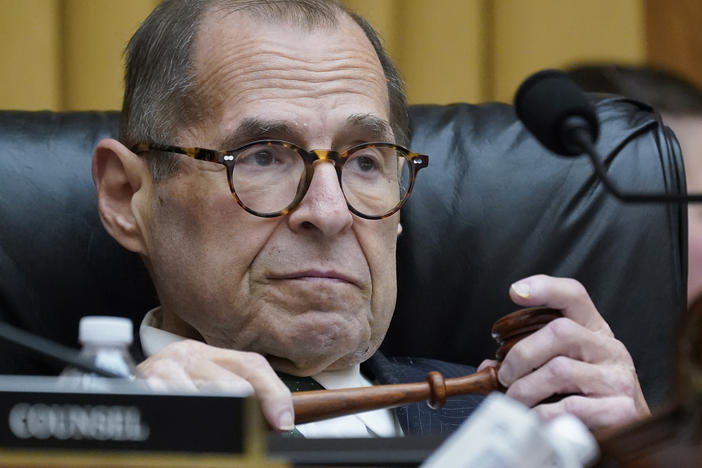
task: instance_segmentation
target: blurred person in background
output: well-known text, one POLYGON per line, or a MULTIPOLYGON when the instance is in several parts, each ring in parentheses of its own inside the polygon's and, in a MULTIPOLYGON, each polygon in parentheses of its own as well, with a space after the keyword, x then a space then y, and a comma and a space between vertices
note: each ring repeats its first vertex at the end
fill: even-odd
MULTIPOLYGON (((646 66, 635 66, 615 64, 585 64, 572 67, 567 72, 581 88, 589 92, 616 94, 649 104, 660 113, 665 124, 673 130, 681 146, 686 174, 687 189, 689 193, 702 192, 702 90, 687 80, 669 71, 646 66)), ((702 204, 692 204, 688 208, 688 283, 687 290, 688 308, 702 296, 702 204)))

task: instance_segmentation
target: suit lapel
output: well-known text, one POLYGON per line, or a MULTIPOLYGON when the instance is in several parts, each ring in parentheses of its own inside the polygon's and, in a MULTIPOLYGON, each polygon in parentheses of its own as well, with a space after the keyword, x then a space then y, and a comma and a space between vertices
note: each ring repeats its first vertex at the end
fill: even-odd
MULTIPOLYGON (((480 395, 463 395, 449 398, 441 409, 431 409, 426 402, 419 402, 396 408, 395 411, 405 435, 448 434, 456 429, 471 413, 484 398, 480 395)), ((382 384, 391 384, 423 381, 428 372, 434 370, 439 372, 446 378, 462 376, 476 371, 473 367, 424 358, 393 357, 389 358, 378 352, 362 365, 362 372, 375 383, 382 384)))

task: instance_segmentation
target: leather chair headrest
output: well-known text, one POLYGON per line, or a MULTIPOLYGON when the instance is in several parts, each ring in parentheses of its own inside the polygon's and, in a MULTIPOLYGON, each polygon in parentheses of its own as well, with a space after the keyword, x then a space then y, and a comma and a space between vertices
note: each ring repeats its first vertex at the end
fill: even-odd
MULTIPOLYGON (((668 348, 679 312, 685 307, 686 213, 678 205, 625 205, 607 194, 594 176, 587 158, 560 158, 550 154, 536 142, 517 120, 510 106, 501 104, 417 106, 411 108, 413 137, 410 149, 430 155, 430 165, 420 173, 412 196, 402 212, 403 233, 398 240, 398 304, 384 350, 390 353, 440 358, 477 365, 481 360, 492 356, 496 347, 489 333, 496 318, 518 308, 510 302, 507 292, 511 282, 535 273, 575 277, 588 288, 596 305, 634 356, 646 394, 652 401, 662 398, 667 378, 668 348)), ((97 213, 90 164, 93 146, 103 137, 116 135, 118 116, 115 112, 41 113, 0 111, 0 280, 0 319, 77 348, 77 322, 83 314, 127 315, 138 325, 144 313, 158 302, 140 258, 122 249, 103 229, 97 213)), ((597 147, 605 156, 611 178, 627 190, 684 191, 684 177, 678 145, 649 107, 615 98, 598 101, 597 108, 603 131, 597 147)), ((0 359, 0 373, 51 373, 58 370, 26 355, 6 351, 0 359)))
MULTIPOLYGON (((596 306, 631 352, 649 401, 660 399, 667 383, 670 351, 677 319, 685 306, 687 238, 685 208, 678 205, 624 204, 608 194, 594 174, 587 156, 569 158, 552 155, 531 137, 515 116, 512 107, 502 104, 412 107, 412 150, 430 155, 430 166, 421 172, 412 195, 402 213, 403 232, 398 243, 398 305, 384 350, 392 354, 429 356, 476 365, 486 358, 493 358, 496 345, 489 334, 494 320, 519 308, 509 300, 508 289, 513 281, 538 273, 575 278, 586 286, 596 306)), ((648 106, 619 98, 607 98, 596 103, 602 132, 597 145, 617 186, 628 191, 684 192, 684 177, 678 144, 648 106)))

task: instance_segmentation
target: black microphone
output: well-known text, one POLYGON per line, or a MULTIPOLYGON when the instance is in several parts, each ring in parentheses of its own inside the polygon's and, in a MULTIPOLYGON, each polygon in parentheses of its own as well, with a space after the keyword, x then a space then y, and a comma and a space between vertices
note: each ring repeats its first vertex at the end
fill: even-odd
POLYGON ((599 123, 594 106, 585 94, 566 74, 558 70, 543 70, 527 78, 518 89, 514 99, 515 110, 518 117, 529 131, 549 150, 559 155, 573 156, 585 153, 589 156, 597 176, 608 191, 617 198, 626 202, 652 202, 656 203, 693 202, 702 202, 702 194, 685 194, 622 192, 608 177, 600 156, 594 146, 599 134, 599 123))
POLYGON ((4 322, 0 321, 0 340, 13 345, 21 349, 30 351, 40 356, 45 359, 64 365, 69 365, 87 372, 96 374, 105 377, 127 377, 110 369, 101 367, 92 360, 85 357, 78 351, 33 334, 10 325, 4 322))

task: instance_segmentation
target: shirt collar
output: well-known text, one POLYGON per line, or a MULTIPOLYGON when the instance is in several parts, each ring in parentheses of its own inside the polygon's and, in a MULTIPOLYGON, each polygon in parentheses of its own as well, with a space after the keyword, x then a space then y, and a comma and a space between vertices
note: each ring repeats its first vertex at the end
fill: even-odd
MULTIPOLYGON (((187 339, 186 338, 162 329, 161 330, 162 316, 161 307, 159 306, 148 311, 141 322, 139 331, 142 348, 146 357, 149 357, 157 353, 170 344, 180 341, 187 339)), ((360 364, 356 364, 350 368, 342 370, 332 371, 324 371, 311 377, 327 389, 348 388, 366 386, 372 385, 360 372, 360 364)))
POLYGON ((157 353, 170 344, 183 340, 186 338, 164 330, 160 328, 162 317, 160 305, 147 312, 140 325, 139 334, 143 351, 147 358, 157 353))

